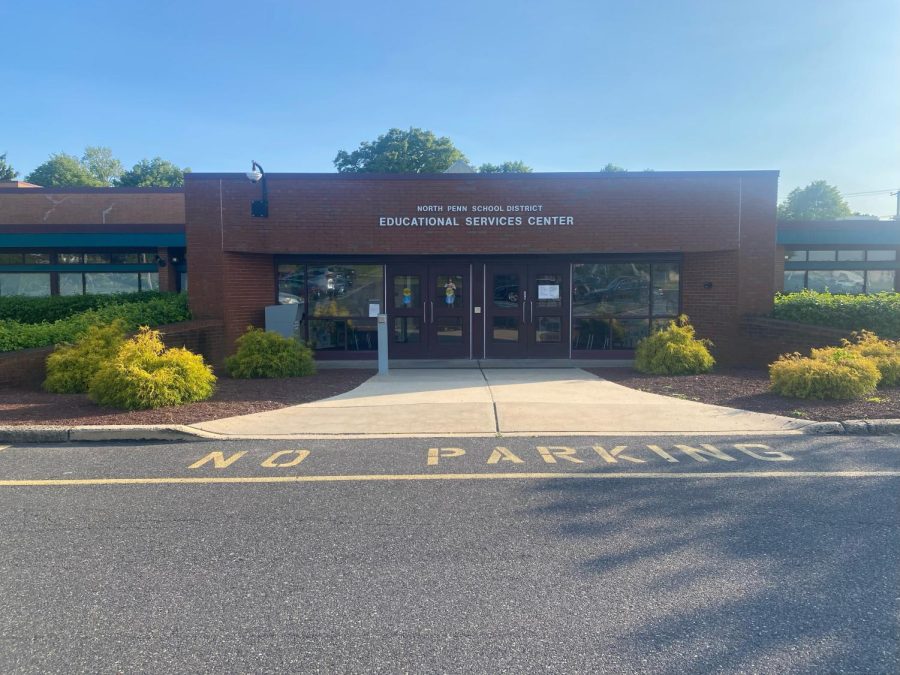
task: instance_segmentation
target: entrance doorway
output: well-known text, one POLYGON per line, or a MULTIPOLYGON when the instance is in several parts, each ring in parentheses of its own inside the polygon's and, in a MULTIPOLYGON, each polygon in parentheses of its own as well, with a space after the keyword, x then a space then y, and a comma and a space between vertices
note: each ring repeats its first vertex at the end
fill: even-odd
POLYGON ((569 267, 566 263, 488 263, 485 268, 485 358, 566 358, 569 354, 569 267))
POLYGON ((390 341, 389 356, 393 358, 469 358, 471 354, 470 323, 470 268, 469 264, 451 263, 417 264, 396 263, 388 266, 388 312, 390 341))

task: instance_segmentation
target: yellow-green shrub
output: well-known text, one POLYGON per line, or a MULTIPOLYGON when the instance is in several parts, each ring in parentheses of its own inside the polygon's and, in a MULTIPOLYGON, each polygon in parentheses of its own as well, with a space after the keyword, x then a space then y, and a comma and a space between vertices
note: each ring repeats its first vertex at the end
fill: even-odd
POLYGON ((847 399, 860 398, 870 395, 875 391, 881 376, 874 361, 848 348, 829 347, 821 349, 813 349, 810 357, 804 357, 797 353, 783 355, 769 367, 770 383, 773 391, 784 396, 806 399, 847 399))
POLYGON ((683 315, 670 322, 666 328, 653 333, 638 343, 635 354, 635 368, 642 373, 665 375, 696 374, 710 371, 716 362, 707 348, 713 345, 709 340, 696 338, 694 329, 690 324, 687 316, 683 315))
POLYGON ((865 331, 852 334, 853 341, 843 340, 843 347, 873 360, 881 375, 879 387, 894 387, 900 385, 900 342, 882 339, 873 333, 865 331))
POLYGON ((183 348, 166 349, 157 331, 142 327, 136 335, 122 344, 114 358, 103 366, 91 380, 89 391, 91 398, 101 405, 132 410, 162 407, 207 399, 212 395, 216 379, 210 367, 204 363, 203 357, 183 348))
POLYGON ((115 357, 125 338, 124 324, 120 319, 107 325, 101 326, 91 326, 74 345, 63 345, 56 349, 47 359, 47 376, 43 385, 47 391, 59 393, 82 393, 87 391, 91 380, 103 364, 115 357))
POLYGON ((226 359, 226 367, 230 375, 235 378, 272 378, 305 376, 315 373, 315 365, 311 349, 296 340, 249 326, 246 333, 236 340, 238 348, 235 354, 226 359))

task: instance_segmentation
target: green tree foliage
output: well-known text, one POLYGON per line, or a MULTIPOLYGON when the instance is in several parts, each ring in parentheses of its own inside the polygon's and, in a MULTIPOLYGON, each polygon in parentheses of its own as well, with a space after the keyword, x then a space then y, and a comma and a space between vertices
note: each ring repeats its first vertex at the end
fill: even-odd
POLYGON ((92 379, 102 366, 114 358, 125 339, 124 323, 119 319, 107 325, 91 326, 74 345, 61 345, 47 358, 47 377, 43 386, 47 391, 59 393, 82 393, 87 392, 92 379))
POLYGON ((709 340, 695 338, 695 329, 690 324, 687 316, 682 315, 662 329, 641 340, 636 347, 634 366, 640 372, 661 375, 677 375, 702 373, 711 370, 715 362, 708 349, 712 344, 709 340))
POLYGON ((172 163, 157 156, 151 160, 144 159, 134 165, 132 169, 122 173, 115 184, 124 187, 182 187, 184 183, 184 174, 191 172, 190 167, 182 169, 172 163))
POLYGON ((18 173, 7 161, 7 153, 5 152, 0 155, 0 181, 14 181, 18 175, 18 173))
POLYGON ((534 170, 521 161, 507 161, 498 165, 487 163, 482 164, 478 169, 478 173, 530 173, 534 170))
POLYGON ((467 160, 462 152, 457 149, 448 137, 437 137, 430 131, 414 128, 405 131, 397 128, 393 128, 372 142, 362 142, 357 150, 349 153, 341 149, 333 162, 339 173, 442 173, 457 160, 467 160))
POLYGON ((237 352, 226 359, 226 367, 230 375, 235 378, 273 378, 306 376, 315 373, 315 365, 312 352, 308 347, 293 339, 284 337, 278 334, 250 326, 245 334, 237 340, 237 352))
POLYGON ((783 220, 831 220, 851 215, 851 210, 836 187, 829 185, 825 180, 817 180, 802 188, 796 188, 789 193, 787 197, 778 208, 778 217, 783 220))
POLYGON ((109 186, 115 185, 117 178, 123 173, 123 167, 121 163, 117 158, 113 157, 111 149, 107 147, 95 146, 87 146, 81 158, 81 163, 96 180, 101 184, 109 186))
POLYGON ((601 170, 603 172, 608 172, 612 173, 619 172, 627 172, 627 169, 617 165, 611 163, 607 163, 601 170))
POLYGON ((113 359, 107 361, 90 381, 89 396, 100 405, 133 410, 176 405, 208 399, 213 393, 216 377, 200 355, 195 354, 184 348, 166 348, 158 332, 143 326, 136 335, 122 344, 113 359))
POLYGON ((63 153, 51 154, 49 159, 25 177, 26 181, 45 187, 87 186, 92 187, 101 187, 107 184, 97 179, 85 165, 77 157, 63 153))

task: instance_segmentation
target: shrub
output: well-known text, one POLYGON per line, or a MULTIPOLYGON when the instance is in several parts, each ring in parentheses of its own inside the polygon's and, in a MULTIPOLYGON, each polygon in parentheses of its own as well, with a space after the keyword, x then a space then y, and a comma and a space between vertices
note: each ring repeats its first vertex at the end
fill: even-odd
POLYGON ((182 348, 166 349, 157 331, 142 327, 136 335, 122 344, 115 357, 98 371, 90 382, 89 393, 92 399, 101 405, 132 410, 162 407, 207 399, 212 395, 216 378, 201 356, 182 348))
POLYGON ((312 351, 305 345, 293 339, 284 337, 278 334, 250 326, 247 331, 237 341, 237 352, 226 359, 226 367, 230 375, 235 378, 271 378, 304 376, 314 374, 315 368, 312 351))
POLYGON ((121 318, 125 331, 134 330, 143 325, 151 326, 182 321, 190 319, 186 294, 156 294, 154 297, 137 302, 110 304, 87 310, 56 321, 33 324, 9 320, 0 320, 0 352, 75 342, 92 326, 109 324, 121 318))
POLYGON ((150 291, 119 294, 32 297, 16 296, 0 297, 0 319, 16 321, 21 323, 36 324, 60 320, 88 310, 113 305, 144 303, 172 296, 173 294, 150 291))
POLYGON ((852 334, 853 341, 843 340, 842 345, 847 349, 870 359, 874 362, 880 373, 881 377, 879 387, 894 387, 900 385, 900 343, 893 341, 880 339, 877 335, 867 331, 852 334))
POLYGON ((874 361, 847 348, 830 347, 812 350, 811 357, 804 357, 797 353, 783 355, 769 367, 770 383, 773 391, 784 396, 806 399, 849 399, 866 397, 874 393, 881 375, 874 361))
POLYGON ((867 330, 891 339, 900 339, 900 293, 882 293, 867 295, 848 295, 823 293, 805 290, 797 293, 783 294, 776 295, 772 317, 778 319, 825 326, 853 331, 867 330))
POLYGON ((635 355, 635 367, 638 371, 651 374, 668 375, 693 374, 707 372, 713 368, 715 361, 708 349, 712 344, 709 340, 696 338, 694 329, 690 324, 687 316, 682 315, 669 323, 667 327, 654 333, 643 339, 637 345, 635 355))
POLYGON ((91 326, 74 345, 65 345, 56 349, 47 359, 47 377, 43 386, 47 391, 59 393, 82 393, 87 391, 91 380, 103 365, 115 357, 125 338, 124 324, 120 319, 104 326, 91 326))

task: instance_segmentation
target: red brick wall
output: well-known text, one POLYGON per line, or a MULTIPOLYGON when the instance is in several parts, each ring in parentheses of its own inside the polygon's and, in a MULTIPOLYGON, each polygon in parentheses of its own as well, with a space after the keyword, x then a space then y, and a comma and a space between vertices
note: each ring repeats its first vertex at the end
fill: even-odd
MULTIPOLYGON (((184 193, 178 189, 142 188, 25 188, 0 190, 0 225, 28 226, 38 232, 59 225, 91 226, 116 226, 109 231, 141 231, 140 224, 147 224, 184 226, 184 193)), ((86 231, 100 231, 95 227, 86 231)))
POLYGON ((775 278, 774 261, 777 172, 671 173, 661 172, 633 174, 541 174, 502 176, 445 175, 412 177, 323 174, 268 176, 270 218, 251 218, 250 201, 260 198, 261 186, 252 184, 241 174, 190 174, 185 186, 187 235, 191 272, 189 291, 192 310, 197 318, 224 318, 226 345, 230 345, 248 323, 263 324, 263 307, 275 301, 273 254, 337 255, 442 255, 683 253, 684 307, 701 334, 715 339, 720 359, 733 359, 740 353, 738 324, 741 313, 767 314, 771 309, 775 278), (431 216, 464 218, 499 215, 495 213, 418 213, 415 206, 424 205, 540 204, 542 213, 501 213, 505 216, 573 216, 575 225, 497 227, 379 227, 379 216, 431 216))
POLYGON ((740 335, 744 348, 734 362, 741 365, 763 367, 777 359, 780 354, 798 352, 808 356, 810 348, 839 345, 842 338, 848 338, 851 331, 773 319, 767 317, 745 316, 740 321, 740 335))

